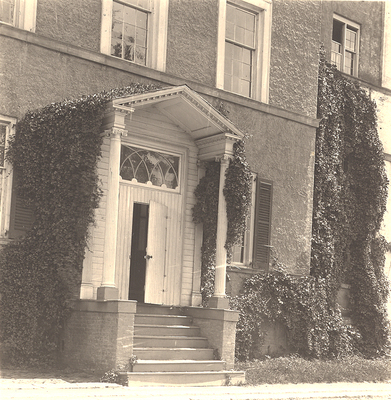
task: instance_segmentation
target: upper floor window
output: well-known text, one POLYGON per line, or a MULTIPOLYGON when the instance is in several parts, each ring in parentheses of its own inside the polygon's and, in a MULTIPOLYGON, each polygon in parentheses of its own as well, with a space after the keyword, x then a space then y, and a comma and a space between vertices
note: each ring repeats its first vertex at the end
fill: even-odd
POLYGON ((147 42, 149 11, 149 0, 140 1, 134 3, 140 4, 145 8, 139 8, 121 3, 116 1, 113 2, 113 16, 111 42, 111 55, 129 60, 142 65, 146 65, 147 53, 147 42))
POLYGON ((253 74, 253 66, 255 51, 255 38, 256 14, 239 8, 227 3, 226 30, 225 57, 224 84, 225 89, 251 98, 253 74))
POLYGON ((220 12, 217 63, 217 74, 216 83, 217 87, 229 91, 264 102, 268 102, 269 67, 270 59, 271 4, 268 0, 250 0, 246 1, 236 0, 228 1, 220 0, 220 12))
POLYGON ((335 64, 338 70, 350 75, 357 76, 358 72, 359 37, 359 25, 339 16, 334 16, 333 21, 333 25, 331 49, 331 62, 335 64))
POLYGON ((36 7, 36 0, 0 0, 0 22, 8 24, 24 30, 35 31, 36 7))
POLYGON ((168 0, 103 0, 102 16, 101 52, 116 57, 142 65, 163 71, 165 70, 165 61, 167 34, 167 22, 168 0))
POLYGON ((120 175, 122 179, 130 181, 134 183, 140 183, 160 187, 166 189, 177 189, 179 185, 179 165, 180 157, 172 154, 158 152, 151 150, 143 149, 128 145, 122 145, 121 148, 120 175))

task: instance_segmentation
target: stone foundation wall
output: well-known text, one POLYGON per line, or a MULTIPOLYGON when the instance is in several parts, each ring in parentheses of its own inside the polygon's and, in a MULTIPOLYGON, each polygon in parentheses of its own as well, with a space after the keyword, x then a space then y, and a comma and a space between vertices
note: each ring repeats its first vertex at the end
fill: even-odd
POLYGON ((136 301, 106 301, 80 300, 75 303, 71 316, 67 322, 61 340, 61 362, 64 366, 76 369, 87 369, 102 372, 123 367, 127 365, 133 353, 134 316, 136 311, 136 301))

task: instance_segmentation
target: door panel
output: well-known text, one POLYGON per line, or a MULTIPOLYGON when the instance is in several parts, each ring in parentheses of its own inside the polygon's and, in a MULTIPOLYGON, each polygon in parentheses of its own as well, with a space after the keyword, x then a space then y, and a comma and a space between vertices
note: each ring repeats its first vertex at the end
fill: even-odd
POLYGON ((145 303, 163 304, 164 284, 166 250, 167 220, 168 208, 164 205, 150 200, 149 211, 147 253, 145 288, 145 303))

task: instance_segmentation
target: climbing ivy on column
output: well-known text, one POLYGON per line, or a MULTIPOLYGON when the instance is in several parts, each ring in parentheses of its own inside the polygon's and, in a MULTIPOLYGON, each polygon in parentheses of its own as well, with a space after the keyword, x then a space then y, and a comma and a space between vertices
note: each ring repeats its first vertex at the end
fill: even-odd
MULTIPOLYGON (((216 162, 205 163, 206 172, 204 177, 200 181, 195 191, 195 196, 197 201, 193 209, 193 217, 194 223, 203 223, 203 245, 201 250, 202 254, 201 283, 201 291, 203 298, 203 303, 206 305, 209 298, 213 295, 215 266, 217 222, 220 168, 220 163, 216 162)), ((229 257, 233 245, 239 242, 245 232, 247 216, 251 202, 251 182, 252 176, 250 168, 246 160, 245 151, 245 146, 243 141, 239 141, 234 144, 234 153, 226 172, 226 179, 223 191, 226 200, 228 227, 225 246, 229 257)))
POLYGON ((69 314, 71 300, 78 296, 81 280, 82 264, 86 247, 88 228, 94 221, 94 210, 98 205, 101 193, 97 171, 97 162, 101 154, 102 136, 102 122, 108 102, 115 98, 156 90, 156 86, 136 84, 128 87, 83 97, 79 99, 54 103, 36 111, 29 112, 17 123, 15 136, 11 138, 7 158, 18 177, 18 192, 34 210, 35 221, 31 230, 21 239, 4 246, 1 251, 0 264, 0 317, 2 361, 16 364, 51 363, 55 361, 60 331, 65 319, 69 314))

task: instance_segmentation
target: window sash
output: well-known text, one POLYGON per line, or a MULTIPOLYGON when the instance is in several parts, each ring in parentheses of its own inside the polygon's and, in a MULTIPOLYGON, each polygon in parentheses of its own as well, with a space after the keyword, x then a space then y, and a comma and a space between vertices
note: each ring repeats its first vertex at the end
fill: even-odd
POLYGON ((130 4, 117 1, 113 1, 113 11, 111 37, 111 55, 142 65, 147 65, 148 41, 149 16, 150 11, 134 6, 130 4))
POLYGON ((342 32, 341 43, 332 39, 331 46, 331 62, 335 64, 338 70, 350 75, 357 76, 358 62, 359 34, 359 26, 353 26, 353 23, 341 17, 335 17, 332 19, 342 24, 342 32))
POLYGON ((257 187, 257 178, 254 172, 253 175, 251 190, 251 202, 250 211, 247 220, 247 225, 246 230, 242 238, 242 243, 232 246, 232 265, 243 265, 251 267, 253 262, 253 250, 254 240, 255 218, 256 195, 257 187))
POLYGON ((248 97, 252 97, 253 76, 253 72, 257 39, 257 17, 255 13, 236 7, 235 5, 227 4, 226 15, 225 44, 224 84, 224 89, 248 97))

